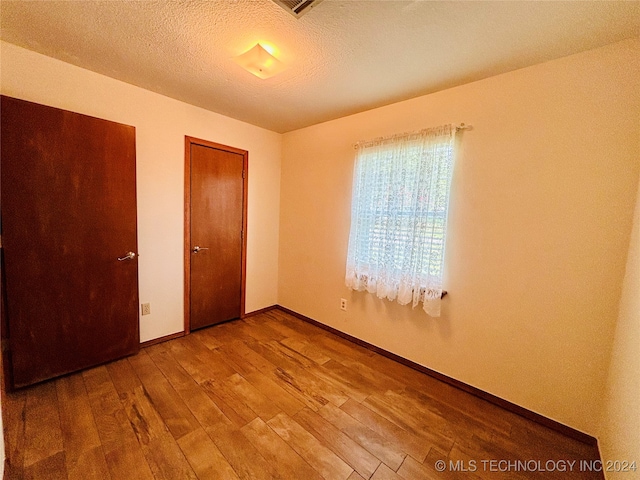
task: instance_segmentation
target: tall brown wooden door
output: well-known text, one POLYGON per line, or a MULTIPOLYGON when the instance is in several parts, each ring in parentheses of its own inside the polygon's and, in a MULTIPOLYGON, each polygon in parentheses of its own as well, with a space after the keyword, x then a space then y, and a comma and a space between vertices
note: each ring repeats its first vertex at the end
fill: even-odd
POLYGON ((9 371, 14 387, 27 385, 134 353, 139 347, 137 251, 135 170, 135 128, 128 126, 3 96, 1 100, 1 186, 2 242, 4 253, 6 305, 6 334, 9 338, 9 371))
POLYGON ((187 331, 242 317, 244 313, 245 240, 246 222, 246 187, 247 151, 186 137, 186 236, 185 241, 186 315, 187 331))

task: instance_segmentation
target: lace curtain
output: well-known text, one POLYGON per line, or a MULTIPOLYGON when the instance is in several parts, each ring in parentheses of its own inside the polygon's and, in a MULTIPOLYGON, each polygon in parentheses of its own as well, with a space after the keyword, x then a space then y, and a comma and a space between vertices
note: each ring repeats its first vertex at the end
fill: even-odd
POLYGON ((346 275, 346 286, 355 290, 364 290, 403 305, 412 302, 414 307, 422 302, 424 310, 431 316, 440 316, 447 213, 453 164, 453 154, 455 127, 450 124, 440 127, 358 144, 355 164, 352 203, 352 212, 346 275))

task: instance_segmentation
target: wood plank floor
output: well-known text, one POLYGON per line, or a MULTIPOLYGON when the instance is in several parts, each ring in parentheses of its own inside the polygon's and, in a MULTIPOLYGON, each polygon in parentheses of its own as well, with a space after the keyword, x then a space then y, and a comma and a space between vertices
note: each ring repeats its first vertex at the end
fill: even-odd
POLYGON ((509 479, 542 478, 546 479, 603 478, 601 474, 584 471, 598 456, 596 449, 566 437, 277 310, 195 332, 188 336, 142 349, 138 355, 3 396, 3 403, 7 462, 5 478, 12 479, 293 479, 509 479), (438 471, 439 461, 444 461, 445 471, 438 471))

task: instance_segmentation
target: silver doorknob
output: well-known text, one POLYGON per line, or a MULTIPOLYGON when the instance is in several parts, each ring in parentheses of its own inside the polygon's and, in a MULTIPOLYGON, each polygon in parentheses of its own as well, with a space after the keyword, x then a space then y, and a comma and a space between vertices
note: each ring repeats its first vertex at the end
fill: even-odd
POLYGON ((130 251, 125 256, 117 258, 118 261, 131 260, 135 258, 136 256, 136 254, 135 253, 130 251))
POLYGON ((209 250, 209 248, 207 247, 194 246, 192 250, 193 253, 196 254, 202 250, 209 250))

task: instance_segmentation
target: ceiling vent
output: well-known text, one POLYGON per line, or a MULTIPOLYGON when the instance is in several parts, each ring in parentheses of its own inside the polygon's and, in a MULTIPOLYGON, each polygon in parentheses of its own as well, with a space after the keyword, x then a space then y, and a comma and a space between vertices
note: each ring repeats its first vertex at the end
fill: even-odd
POLYGON ((299 18, 303 15, 311 10, 320 3, 323 1, 321 0, 272 0, 277 4, 285 10, 297 18, 299 18))

